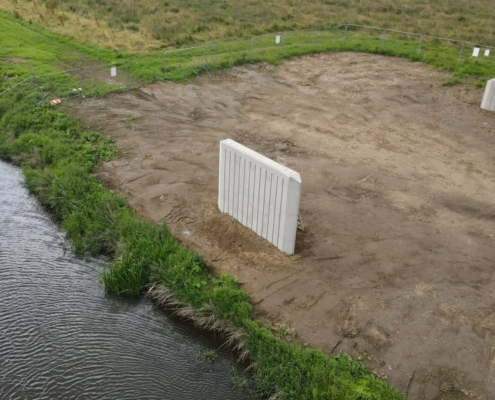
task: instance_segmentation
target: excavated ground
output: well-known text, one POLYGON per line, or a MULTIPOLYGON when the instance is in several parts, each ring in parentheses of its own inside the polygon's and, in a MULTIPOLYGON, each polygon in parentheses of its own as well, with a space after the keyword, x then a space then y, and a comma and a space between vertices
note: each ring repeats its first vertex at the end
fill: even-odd
POLYGON ((257 309, 290 335, 294 328, 300 340, 330 353, 346 352, 362 358, 378 374, 413 399, 468 398, 495 399, 495 115, 478 108, 484 91, 461 85, 451 87, 441 86, 450 75, 407 60, 357 53, 342 53, 308 56, 283 62, 278 68, 263 64, 242 66, 196 78, 187 84, 157 83, 135 91, 75 102, 68 107, 90 127, 98 127, 114 138, 122 153, 119 160, 103 164, 97 174, 108 187, 122 193, 143 217, 168 224, 174 234, 192 248, 204 254, 216 273, 225 272, 238 278, 257 309), (303 187, 300 211, 307 231, 298 233, 295 257, 285 255, 217 209, 218 159, 219 141, 229 137, 275 160, 278 155, 302 175, 303 187))

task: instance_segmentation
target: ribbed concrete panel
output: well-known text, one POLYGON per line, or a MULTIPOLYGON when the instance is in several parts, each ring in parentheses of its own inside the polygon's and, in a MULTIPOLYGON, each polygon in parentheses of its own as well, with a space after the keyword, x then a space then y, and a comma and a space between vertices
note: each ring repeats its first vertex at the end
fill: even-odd
POLYGON ((483 98, 481 105, 481 108, 490 111, 495 111, 495 79, 493 79, 488 81, 485 90, 483 98))
POLYGON ((301 189, 301 179, 298 173, 240 144, 230 139, 220 141, 219 192, 218 205, 221 212, 228 213, 245 226, 251 229, 287 254, 294 254, 301 189))

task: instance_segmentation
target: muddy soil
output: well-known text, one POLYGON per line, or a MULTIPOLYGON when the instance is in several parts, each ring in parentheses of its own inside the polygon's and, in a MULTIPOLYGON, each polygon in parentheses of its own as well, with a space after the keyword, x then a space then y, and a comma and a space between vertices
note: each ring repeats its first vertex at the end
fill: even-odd
POLYGON ((450 75, 407 60, 355 53, 319 54, 290 60, 275 68, 264 64, 249 65, 195 78, 189 84, 159 83, 131 92, 72 103, 73 111, 91 127, 100 127, 117 141, 122 157, 102 165, 97 174, 107 186, 123 194, 142 216, 157 222, 166 222, 177 237, 206 256, 216 273, 225 272, 237 277, 249 294, 256 309, 277 324, 296 329, 299 339, 332 354, 344 352, 363 358, 370 368, 412 399, 468 398, 495 399, 495 114, 479 109, 484 90, 459 85, 451 87, 441 86, 450 75), (218 160, 219 140, 231 138, 271 158, 283 157, 288 166, 302 174, 303 188, 300 210, 306 230, 298 234, 295 256, 287 256, 217 209, 218 160))

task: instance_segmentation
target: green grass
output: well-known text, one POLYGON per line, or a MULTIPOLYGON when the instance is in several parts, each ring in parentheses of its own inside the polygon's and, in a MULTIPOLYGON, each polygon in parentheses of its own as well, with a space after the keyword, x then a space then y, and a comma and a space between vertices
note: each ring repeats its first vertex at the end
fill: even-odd
POLYGON ((37 76, 16 89, 16 93, 31 93, 31 100, 32 104, 58 97, 62 98, 71 97, 85 93, 104 93, 126 85, 124 81, 113 84, 104 83, 98 77, 103 72, 99 69, 90 69, 85 72, 84 83, 81 83, 81 78, 77 68, 112 62, 119 66, 119 77, 125 73, 125 67, 122 62, 114 63, 127 57, 125 54, 98 48, 90 44, 82 44, 68 37, 60 36, 34 24, 23 21, 6 12, 0 11, 0 92, 31 76, 37 76), (70 73, 59 73, 66 69, 75 70, 70 73), (84 91, 77 91, 81 85, 84 91), (54 74, 49 76, 39 76, 45 74, 54 74))
POLYGON ((75 66, 87 65, 88 61, 98 60, 107 62, 112 61, 120 55, 112 51, 100 49, 90 44, 81 44, 70 38, 58 35, 36 25, 21 20, 4 11, 0 11, 0 89, 7 86, 11 83, 32 75, 39 75, 49 73, 58 72, 62 69, 68 69, 75 66))

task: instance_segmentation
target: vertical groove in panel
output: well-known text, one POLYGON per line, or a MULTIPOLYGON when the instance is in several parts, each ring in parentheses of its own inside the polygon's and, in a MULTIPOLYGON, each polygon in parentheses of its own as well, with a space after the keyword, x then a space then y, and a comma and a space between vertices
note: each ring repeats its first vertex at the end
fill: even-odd
POLYGON ((234 203, 233 208, 234 206, 234 212, 233 216, 237 219, 238 219, 238 215, 239 195, 239 181, 240 163, 241 155, 236 153, 235 173, 234 178, 234 203))
POLYGON ((249 188, 249 166, 250 164, 248 159, 244 158, 243 167, 243 184, 242 189, 243 187, 242 196, 242 224, 245 225, 247 224, 247 211, 249 188))
POLYGON ((234 165, 233 186, 233 195, 232 216, 237 219, 238 191, 238 177, 239 163, 239 159, 240 155, 236 152, 234 154, 234 161, 235 159, 234 165))
POLYGON ((267 221, 266 236, 267 240, 271 241, 272 232, 270 232, 270 228, 272 224, 271 221, 273 216, 272 209, 274 205, 272 192, 273 192, 273 173, 270 174, 269 191, 268 203, 267 214, 267 221))
POLYGON ((228 179, 226 183, 227 187, 226 195, 227 199, 227 206, 226 208, 228 213, 230 214, 230 188, 231 168, 231 161, 232 153, 230 149, 229 148, 228 155, 228 162, 226 163, 226 167, 228 171, 228 179))
POLYGON ((263 206, 262 199, 264 191, 264 176, 262 167, 260 165, 259 180, 259 190, 258 195, 256 200, 257 204, 257 226, 256 233, 260 235, 261 235, 262 229, 262 214, 263 206))
POLYGON ((260 191, 260 178, 258 170, 258 166, 254 163, 254 177, 253 204, 253 223, 252 221, 253 227, 253 229, 256 233, 256 229, 258 229, 258 208, 257 204, 258 198, 260 191))
POLYGON ((258 222, 258 201, 260 189, 260 180, 261 182, 260 171, 261 171, 255 163, 254 167, 255 171, 254 178, 253 203, 252 218, 252 229, 256 232, 257 232, 258 222))
POLYGON ((241 157, 239 165, 238 177, 238 213, 237 220, 242 221, 243 216, 242 212, 243 192, 243 188, 244 178, 243 180, 244 172, 244 168, 243 168, 245 161, 245 157, 241 157))
POLYGON ((228 178, 225 183, 226 187, 225 195, 227 200, 225 210, 226 208, 226 212, 230 214, 230 186, 231 166, 231 156, 232 152, 229 148, 228 154, 227 152, 228 159, 226 159, 225 167, 227 171, 228 178))
POLYGON ((228 213, 233 216, 233 184, 234 178, 233 180, 235 161, 235 153, 231 150, 230 149, 229 164, 229 179, 228 200, 229 198, 228 207, 228 213))
POLYGON ((240 207, 241 203, 242 187, 241 185, 242 183, 241 179, 242 173, 243 156, 239 156, 238 164, 237 185, 237 219, 240 220, 242 215, 241 212, 240 207))
POLYGON ((261 236, 263 236, 264 212, 264 208, 266 187, 266 183, 267 171, 260 168, 260 191, 258 201, 258 220, 257 233, 261 236))
POLYGON ((266 239, 267 239, 268 227, 269 212, 267 203, 267 199, 269 202, 270 188, 270 180, 269 178, 270 176, 268 171, 265 171, 265 182, 263 198, 263 209, 262 230, 262 236, 266 239), (268 196, 267 194, 268 191, 268 196))
POLYGON ((252 228, 252 209, 251 194, 254 190, 253 191, 254 187, 252 180, 252 168, 253 162, 249 159, 248 180, 247 200, 246 209, 246 226, 250 228, 252 228), (251 214, 250 212, 251 209, 251 214))
POLYGON ((229 190, 230 194, 230 214, 233 215, 234 209, 234 203, 235 177, 235 170, 237 154, 235 151, 232 151, 232 162, 231 171, 230 186, 229 190))
POLYGON ((273 218, 272 229, 272 233, 270 241, 273 243, 274 242, 275 232, 275 224, 277 212, 277 204, 278 188, 279 178, 280 177, 276 176, 276 181, 275 185, 273 185, 273 181, 271 186, 275 186, 275 195, 274 199, 273 214, 272 212, 273 218))
POLYGON ((237 176, 236 180, 237 190, 236 189, 237 197, 237 203, 236 201, 237 214, 236 216, 237 220, 240 220, 242 216, 240 207, 241 203, 242 186, 241 186, 242 164, 243 158, 240 154, 237 159, 237 176))
POLYGON ((258 170, 258 168, 255 169, 260 172, 258 172, 258 191, 256 192, 256 196, 254 200, 254 204, 256 223, 256 230, 255 232, 259 235, 261 232, 260 228, 261 222, 260 220, 261 218, 260 208, 261 206, 260 200, 261 196, 261 192, 263 177, 263 170, 260 166, 258 170))
POLYGON ((283 198, 285 181, 288 179, 284 176, 280 179, 279 183, 278 200, 277 218, 276 227, 277 235, 276 240, 278 244, 279 240, 279 239, 282 233, 281 228, 280 230, 281 223, 280 219, 283 218, 282 206, 283 202, 283 198))
POLYGON ((227 150, 228 149, 224 148, 224 154, 223 165, 224 169, 223 174, 224 174, 223 187, 223 194, 222 192, 224 202, 223 207, 224 211, 226 208, 228 211, 228 199, 226 195, 228 193, 227 190, 228 185, 227 182, 228 169, 227 154, 227 150))
POLYGON ((282 180, 281 194, 280 198, 281 200, 279 204, 279 219, 278 230, 277 247, 281 246, 281 240, 283 240, 283 235, 282 226, 283 222, 282 218, 286 218, 282 214, 282 205, 284 202, 285 183, 285 179, 283 182, 282 180))
POLYGON ((271 188, 271 179, 272 173, 269 174, 267 170, 265 173, 265 184, 263 202, 263 208, 262 231, 262 237, 268 240, 269 215, 270 196, 271 188), (267 194, 268 191, 268 196, 267 194))
POLYGON ((229 197, 230 179, 230 164, 231 152, 229 148, 225 162, 225 164, 226 172, 228 177, 226 180, 225 184, 226 188, 225 192, 226 202, 226 206, 225 208, 227 213, 230 213, 229 209, 230 205, 229 201, 230 201, 229 197))
POLYGON ((246 221, 245 197, 246 195, 247 188, 246 187, 246 165, 247 161, 246 158, 243 158, 242 175, 242 188, 241 195, 242 193, 241 210, 241 217, 243 225, 245 225, 246 221))

